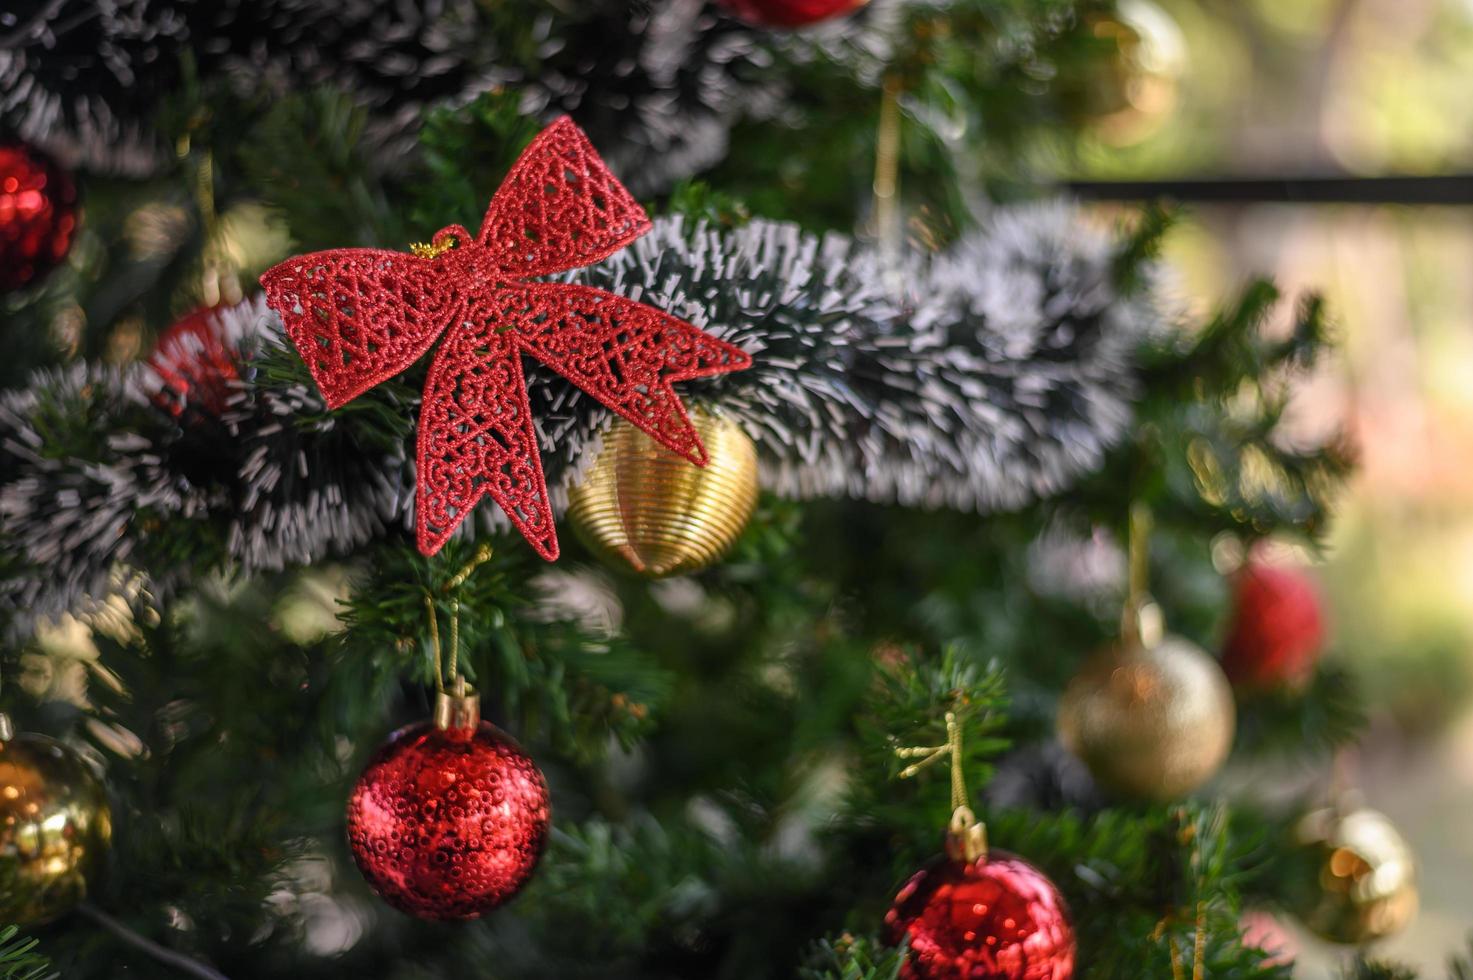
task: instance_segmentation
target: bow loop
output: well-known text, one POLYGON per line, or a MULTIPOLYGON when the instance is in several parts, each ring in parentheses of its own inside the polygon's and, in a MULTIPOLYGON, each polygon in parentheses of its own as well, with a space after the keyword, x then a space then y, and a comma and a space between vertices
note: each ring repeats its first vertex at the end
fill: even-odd
POLYGON ((519 157, 489 205, 478 241, 489 249, 508 278, 534 278, 590 265, 627 246, 652 227, 647 214, 611 173, 581 130, 568 117, 562 117, 542 131, 519 157))

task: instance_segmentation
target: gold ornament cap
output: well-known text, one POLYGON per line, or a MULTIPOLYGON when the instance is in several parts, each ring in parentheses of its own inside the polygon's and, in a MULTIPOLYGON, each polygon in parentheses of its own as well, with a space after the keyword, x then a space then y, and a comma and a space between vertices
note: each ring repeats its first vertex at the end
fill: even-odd
POLYGON ((1121 630, 1123 648, 1135 647, 1148 650, 1157 647, 1165 637, 1164 616, 1158 604, 1147 595, 1139 599, 1128 603, 1122 615, 1121 630))
POLYGON ((480 695, 466 684, 463 678, 457 678, 455 691, 437 691, 433 716, 436 727, 442 730, 463 730, 476 728, 480 721, 480 695))
POLYGON ((947 830, 945 849, 948 856, 954 860, 970 864, 986 858, 988 851, 988 844, 985 824, 979 821, 969 807, 959 806, 954 811, 947 830))

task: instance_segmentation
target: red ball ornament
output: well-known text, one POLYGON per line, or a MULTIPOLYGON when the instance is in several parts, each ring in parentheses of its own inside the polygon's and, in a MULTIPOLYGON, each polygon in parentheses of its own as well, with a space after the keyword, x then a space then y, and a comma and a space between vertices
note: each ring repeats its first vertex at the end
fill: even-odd
POLYGON ((528 881, 541 856, 551 819, 547 786, 539 769, 508 735, 480 720, 475 697, 440 696, 434 722, 417 723, 398 730, 371 760, 354 787, 347 808, 347 833, 354 859, 376 893, 399 910, 426 920, 472 920, 508 901, 528 881))
POLYGON ((158 378, 158 388, 153 397, 155 403, 178 418, 189 406, 194 405, 217 417, 225 411, 233 384, 239 377, 237 345, 222 315, 223 307, 198 309, 178 320, 161 334, 147 362, 158 378))
POLYGON ((1075 943, 1065 904, 1053 883, 1037 868, 1020 858, 998 850, 970 862, 946 856, 914 875, 900 891, 885 919, 892 944, 909 938, 910 950, 900 976, 907 980, 1069 980, 1074 973, 1075 943))
POLYGON ((1303 686, 1311 677, 1325 638, 1325 618, 1319 590, 1311 578, 1300 569, 1270 565, 1250 560, 1234 575, 1234 609, 1221 660, 1222 667, 1232 684, 1243 689, 1265 689, 1303 686))
POLYGON ((0 293, 12 291, 35 281, 64 259, 70 248, 77 225, 75 185, 70 176, 43 153, 24 143, 0 142, 0 293))
POLYGON ((853 12, 863 6, 868 0, 721 0, 722 4, 731 14, 750 23, 766 27, 793 28, 814 24, 830 18, 853 12))

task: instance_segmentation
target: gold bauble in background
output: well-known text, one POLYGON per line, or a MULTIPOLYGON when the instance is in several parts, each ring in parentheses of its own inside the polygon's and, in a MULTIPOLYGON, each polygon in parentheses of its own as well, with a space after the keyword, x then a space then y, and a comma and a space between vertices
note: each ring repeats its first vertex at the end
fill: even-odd
POLYGON ((1183 81, 1190 71, 1190 57, 1186 39, 1177 23, 1163 7, 1151 0, 1126 0, 1109 13, 1093 14, 1087 21, 1092 36, 1111 53, 1096 63, 1077 97, 1082 99, 1089 128, 1111 147, 1136 145, 1160 131, 1176 112, 1183 81))
POLYGON ((1180 637, 1167 636, 1154 643, 1126 642, 1091 658, 1068 684, 1059 704, 1058 731, 1064 745, 1084 762, 1099 785, 1115 793, 1134 798, 1170 800, 1190 792, 1214 775, 1228 756, 1235 728, 1235 707, 1229 685, 1215 659, 1194 644, 1180 637))
POLYGON ((696 408, 689 415, 708 453, 708 465, 700 468, 657 443, 623 419, 616 419, 604 436, 603 447, 588 475, 570 491, 568 515, 578 535, 604 560, 654 578, 694 572, 712 564, 732 546, 753 514, 758 492, 756 446, 733 420, 696 408))
POLYGON ((44 735, 25 733, 0 741, 0 922, 30 926, 47 922, 69 911, 86 896, 91 877, 99 871, 111 839, 111 816, 104 788, 83 760, 66 745, 44 735))
POLYGON ((1296 829, 1297 841, 1307 849, 1315 873, 1312 881, 1306 882, 1295 911, 1310 930, 1332 942, 1358 945, 1384 938, 1402 930, 1415 915, 1418 904, 1415 858, 1408 844, 1391 821, 1378 811, 1361 808, 1342 811, 1327 809, 1306 814, 1296 829))

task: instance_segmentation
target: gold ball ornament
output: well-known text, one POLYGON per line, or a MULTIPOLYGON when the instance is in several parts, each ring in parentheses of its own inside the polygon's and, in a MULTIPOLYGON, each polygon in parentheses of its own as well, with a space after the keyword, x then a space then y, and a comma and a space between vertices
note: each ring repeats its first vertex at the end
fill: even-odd
POLYGON ((1088 121, 1096 134, 1113 147, 1138 144, 1158 132, 1172 116, 1180 100, 1180 89, 1190 66, 1185 36, 1167 10, 1151 0, 1129 0, 1110 13, 1092 15, 1087 24, 1096 41, 1110 51, 1080 94, 1085 103, 1088 121))
POLYGON ((689 416, 707 451, 708 464, 701 468, 658 444, 623 419, 616 419, 604 436, 603 447, 587 476, 570 491, 568 516, 581 539, 605 561, 653 578, 692 573, 713 564, 733 545, 752 516, 758 493, 756 446, 733 420, 696 407, 689 416))
POLYGON ((1160 636, 1159 613, 1151 606, 1142 619, 1155 615, 1155 625, 1136 632, 1145 639, 1129 639, 1090 658, 1068 684, 1059 704, 1058 731, 1063 744, 1081 759, 1100 786, 1121 796, 1164 801, 1189 793, 1214 775, 1228 756, 1235 729, 1235 706, 1229 685, 1216 661, 1194 643, 1177 636, 1160 636))
POLYGON ((1390 819, 1376 810, 1362 808, 1340 811, 1333 808, 1311 812, 1302 819, 1296 830, 1296 838, 1307 850, 1314 872, 1298 899, 1296 912, 1309 929, 1330 942, 1362 945, 1400 932, 1414 918, 1418 905, 1415 857, 1409 846, 1390 819))
POLYGON ((82 759, 69 747, 42 734, 22 733, 0 741, 0 921, 29 926, 45 923, 67 913, 86 896, 89 884, 103 863, 111 839, 111 816, 104 787, 82 759))

